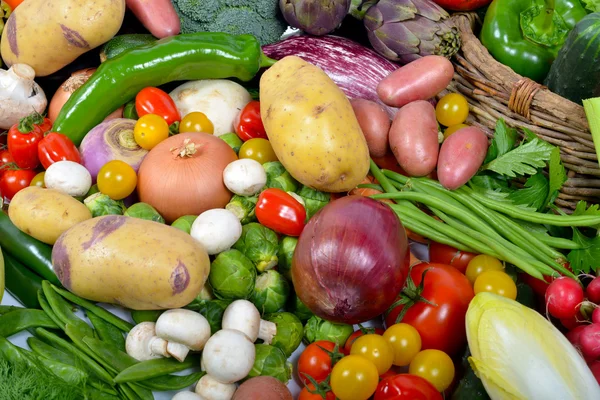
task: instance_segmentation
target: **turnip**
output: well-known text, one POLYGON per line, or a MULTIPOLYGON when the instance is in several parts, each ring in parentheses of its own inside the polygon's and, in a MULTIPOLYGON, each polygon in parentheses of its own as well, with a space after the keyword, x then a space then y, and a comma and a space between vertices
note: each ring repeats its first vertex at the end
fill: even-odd
POLYGON ((567 277, 560 277, 552 282, 548 287, 545 294, 546 306, 548 313, 556 318, 569 318, 574 316, 578 312, 579 306, 584 300, 583 290, 580 284, 576 281, 567 277))
POLYGON ((594 302, 592 303, 599 304, 600 302, 600 277, 596 277, 589 283, 586 289, 586 295, 589 301, 594 302))
POLYGON ((591 324, 582 329, 579 338, 581 351, 586 359, 596 359, 600 357, 600 324, 591 324))

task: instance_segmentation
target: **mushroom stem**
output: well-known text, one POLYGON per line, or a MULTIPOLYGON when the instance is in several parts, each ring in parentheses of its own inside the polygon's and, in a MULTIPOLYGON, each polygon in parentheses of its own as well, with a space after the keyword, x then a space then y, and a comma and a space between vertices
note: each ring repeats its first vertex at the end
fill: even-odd
POLYGON ((254 304, 247 300, 236 300, 227 307, 224 313, 222 321, 222 328, 237 330, 243 332, 253 343, 259 338, 263 340, 266 344, 270 344, 277 331, 276 324, 269 321, 261 320, 260 313, 254 304))
POLYGON ((35 72, 31 66, 24 64, 15 64, 7 70, 0 70, 0 129, 8 129, 22 118, 28 116, 34 112, 43 113, 47 104, 47 99, 42 89, 38 84, 34 82, 35 72))
POLYGON ((219 381, 210 375, 208 374, 202 377, 197 384, 195 388, 195 393, 199 395, 204 398, 212 400, 231 400, 237 388, 237 387, 234 383, 230 383, 226 384, 219 381))
POLYGON ((273 338, 277 333, 277 328, 276 324, 270 321, 262 320, 261 318, 258 336, 259 339, 263 340, 265 344, 270 344, 273 338))
POLYGON ((189 352, 189 348, 186 346, 182 344, 174 342, 168 342, 167 345, 167 352, 174 358, 181 362, 183 362, 189 352))
POLYGON ((169 357, 167 350, 167 341, 156 336, 155 323, 151 322, 142 322, 134 327, 128 334, 126 340, 126 352, 132 357, 139 361, 142 361, 154 359, 162 357, 169 357))
POLYGON ((167 352, 181 363, 190 351, 201 351, 210 336, 210 326, 205 317, 198 313, 187 309, 173 309, 165 312, 159 317, 156 323, 156 335, 168 342, 167 348, 167 352))

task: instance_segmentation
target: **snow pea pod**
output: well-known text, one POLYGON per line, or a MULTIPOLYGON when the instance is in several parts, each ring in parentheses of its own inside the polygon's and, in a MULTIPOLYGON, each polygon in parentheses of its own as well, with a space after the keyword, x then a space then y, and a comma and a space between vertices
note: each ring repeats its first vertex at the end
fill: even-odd
POLYGON ((119 390, 124 398, 128 400, 138 400, 140 399, 138 395, 129 386, 125 384, 121 385, 118 385, 119 390))
POLYGON ((84 321, 75 315, 75 314, 72 310, 72 306, 66 300, 53 290, 49 281, 42 281, 42 289, 47 300, 56 316, 63 322, 62 328, 65 330, 65 324, 73 324, 80 332, 81 330, 83 336, 90 336, 94 334, 92 328, 84 321))
POLYGON ((135 383, 126 383, 126 386, 129 386, 136 394, 140 399, 145 400, 154 400, 154 397, 151 390, 145 388, 135 383))
POLYGON ((67 364, 54 360, 43 357, 36 357, 38 361, 43 365, 51 372, 59 378, 66 382, 74 385, 78 385, 88 378, 88 374, 83 370, 67 364))
POLYGON ((137 325, 143 322, 156 322, 161 314, 163 313, 163 310, 132 310, 131 313, 132 318, 137 325))
POLYGON ((82 365, 81 361, 77 357, 70 353, 67 353, 53 347, 34 336, 27 338, 27 345, 31 348, 33 352, 42 357, 58 361, 62 363, 74 366, 82 365))
MULTIPOLYGON (((115 375, 117 372, 110 364, 105 362, 99 357, 83 342, 83 338, 86 336, 83 331, 80 330, 75 326, 69 323, 65 327, 65 333, 71 340, 75 346, 87 355, 94 360, 100 365, 107 371, 115 375)), ((94 336, 94 331, 92 331, 92 336, 94 336)))
POLYGON ((64 324, 56 315, 50 306, 42 290, 41 287, 38 291, 37 299, 42 309, 46 314, 56 325, 58 327, 64 330, 64 324))
POLYGON ((23 330, 35 327, 42 327, 54 329, 59 328, 48 315, 43 310, 19 308, 0 317, 0 335, 7 338, 23 330))
POLYGON ((182 362, 178 362, 177 360, 170 358, 164 358, 145 361, 140 362, 129 367, 120 372, 113 380, 117 383, 131 382, 144 380, 184 370, 199 365, 199 357, 194 355, 190 355, 182 362))
POLYGON ((0 316, 6 314, 10 312, 22 308, 20 307, 4 305, 0 305, 0 316))
POLYGON ((89 312, 87 315, 95 329, 98 336, 101 340, 113 346, 118 350, 125 351, 125 339, 122 332, 117 328, 113 325, 100 318, 93 313, 89 312))
POLYGON ((4 337, 0 336, 0 357, 6 359, 9 363, 13 364, 22 363, 28 363, 30 366, 35 367, 30 361, 30 360, 23 356, 21 349, 13 344, 4 337))

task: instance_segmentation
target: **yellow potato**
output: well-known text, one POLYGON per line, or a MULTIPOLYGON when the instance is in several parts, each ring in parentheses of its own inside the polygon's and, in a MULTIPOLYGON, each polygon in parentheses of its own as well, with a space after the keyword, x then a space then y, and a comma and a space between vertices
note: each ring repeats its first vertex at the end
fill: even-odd
POLYGON ((92 2, 83 0, 28 0, 19 5, 8 19, 2 35, 0 50, 4 61, 9 66, 18 63, 29 64, 35 71, 37 76, 47 76, 67 65, 86 52, 110 40, 119 30, 123 22, 125 11, 125 0, 96 0, 92 2))
POLYGON ((116 215, 109 215, 82 222, 64 233, 57 241, 53 248, 52 257, 53 268, 62 284, 73 293, 89 300, 117 304, 136 310, 154 310, 180 308, 190 303, 200 292, 207 279, 210 268, 209 258, 203 246, 188 234, 170 226, 155 222, 131 217, 116 215))
POLYGON ((25 233, 45 243, 53 245, 62 233, 78 223, 92 218, 91 212, 85 205, 74 198, 60 191, 32 186, 19 191, 11 200, 8 210, 9 218, 15 226, 25 233))
POLYGON ((369 152, 366 141, 349 100, 337 85, 318 67, 295 56, 287 56, 276 63, 263 74, 260 81, 261 116, 269 139, 278 158, 291 175, 303 184, 318 190, 330 192, 345 192, 351 190, 365 178, 369 169, 369 152))

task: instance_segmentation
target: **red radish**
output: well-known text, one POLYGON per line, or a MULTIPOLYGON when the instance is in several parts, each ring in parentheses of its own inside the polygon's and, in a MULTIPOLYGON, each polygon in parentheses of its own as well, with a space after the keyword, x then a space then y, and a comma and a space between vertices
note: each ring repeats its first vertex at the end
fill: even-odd
POLYGON ((580 344, 581 334, 583 331, 587 326, 588 325, 581 325, 571 330, 565 335, 568 340, 577 348, 579 348, 580 344))
POLYGON ((587 325, 588 322, 584 316, 579 312, 578 311, 575 315, 569 318, 564 318, 560 319, 561 324, 566 328, 569 330, 572 330, 579 326, 583 325, 587 325))
POLYGON ((596 324, 600 324, 600 307, 596 307, 592 313, 591 317, 592 323, 596 324))
POLYGON ((596 359, 600 357, 600 324, 592 324, 587 326, 581 331, 579 339, 580 343, 580 347, 583 354, 586 359, 596 359))
POLYGON ((600 361, 596 360, 589 363, 588 364, 589 368, 599 384, 600 384, 600 361))
POLYGON ((586 289, 586 295, 589 301, 590 301, 596 304, 600 303, 600 277, 596 277, 589 283, 586 289))
POLYGON ((556 318, 564 319, 572 317, 578 312, 578 308, 584 299, 583 289, 579 283, 573 279, 566 277, 560 277, 552 282, 549 286, 545 294, 546 305, 549 313, 556 318))

